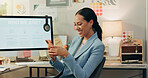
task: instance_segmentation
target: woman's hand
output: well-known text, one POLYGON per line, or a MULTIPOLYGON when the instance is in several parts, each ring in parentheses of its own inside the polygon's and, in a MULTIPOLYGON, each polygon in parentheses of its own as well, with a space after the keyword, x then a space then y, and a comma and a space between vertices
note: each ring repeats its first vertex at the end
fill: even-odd
MULTIPOLYGON (((51 47, 53 47, 53 45, 50 40, 45 40, 48 45, 48 50, 50 50, 51 47)), ((55 62, 56 58, 57 57, 49 54, 49 51, 48 52, 49 56, 50 56, 52 61, 55 62)))
POLYGON ((57 56, 63 56, 64 58, 68 56, 69 54, 69 52, 65 49, 61 47, 57 46, 54 46, 50 48, 49 53, 50 55, 57 56))

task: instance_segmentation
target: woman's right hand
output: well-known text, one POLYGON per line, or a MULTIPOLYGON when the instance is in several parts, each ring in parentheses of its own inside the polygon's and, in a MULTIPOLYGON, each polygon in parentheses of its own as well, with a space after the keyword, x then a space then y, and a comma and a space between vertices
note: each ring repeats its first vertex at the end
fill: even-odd
MULTIPOLYGON (((50 40, 45 40, 48 45, 48 50, 52 49, 50 48, 54 46, 50 40)), ((52 61, 55 62, 56 58, 57 57, 52 55, 51 56, 50 51, 48 51, 49 56, 50 56, 52 61)))

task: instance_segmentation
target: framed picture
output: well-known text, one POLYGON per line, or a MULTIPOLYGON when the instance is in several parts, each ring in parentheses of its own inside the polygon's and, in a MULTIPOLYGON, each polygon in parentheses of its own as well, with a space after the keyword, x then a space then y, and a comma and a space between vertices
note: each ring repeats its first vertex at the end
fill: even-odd
POLYGON ((57 46, 59 46, 64 47, 65 43, 66 45, 68 41, 67 35, 63 34, 54 34, 53 37, 54 41, 54 45, 57 46))
POLYGON ((73 0, 73 3, 84 3, 84 0, 73 0))
POLYGON ((14 0, 13 3, 13 15, 30 15, 30 5, 29 4, 30 0, 14 0))
POLYGON ((69 4, 69 0, 46 0, 46 6, 68 6, 69 4))
POLYGON ((7 13, 7 6, 8 8, 6 0, 0 0, 1 4, 0 2, 0 16, 8 14, 7 13))

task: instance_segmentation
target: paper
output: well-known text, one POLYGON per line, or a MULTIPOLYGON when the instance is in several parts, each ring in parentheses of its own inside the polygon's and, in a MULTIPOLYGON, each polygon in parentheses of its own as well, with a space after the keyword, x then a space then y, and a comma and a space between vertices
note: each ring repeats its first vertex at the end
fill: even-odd
POLYGON ((122 34, 122 40, 123 44, 125 42, 127 42, 133 38, 133 31, 123 31, 122 34))
POLYGON ((47 57, 46 50, 39 50, 39 56, 42 57, 47 57))
POLYGON ((24 57, 31 57, 31 50, 24 50, 24 57))
POLYGON ((9 67, 0 67, 0 71, 4 71, 10 69, 9 67))
POLYGON ((17 54, 18 58, 24 58, 24 52, 22 51, 18 51, 17 54))

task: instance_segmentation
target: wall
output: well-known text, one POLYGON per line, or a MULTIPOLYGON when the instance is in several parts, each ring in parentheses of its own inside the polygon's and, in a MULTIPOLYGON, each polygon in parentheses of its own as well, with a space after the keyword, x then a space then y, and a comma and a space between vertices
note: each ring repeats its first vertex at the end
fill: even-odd
MULTIPOLYGON (((148 14, 148 0, 146 0, 146 52, 148 52, 148 15, 147 14, 148 14)), ((147 77, 148 77, 148 70, 147 70, 147 77)), ((148 60, 147 60, 147 64, 148 64, 148 60)), ((148 53, 147 53, 147 56, 148 56, 148 53)), ((148 59, 148 58, 147 59, 148 59)))

